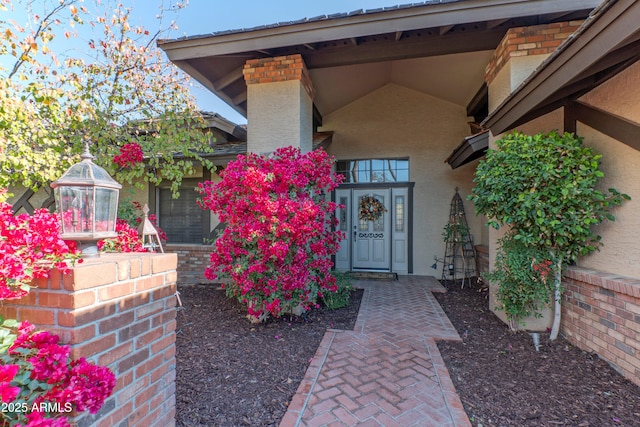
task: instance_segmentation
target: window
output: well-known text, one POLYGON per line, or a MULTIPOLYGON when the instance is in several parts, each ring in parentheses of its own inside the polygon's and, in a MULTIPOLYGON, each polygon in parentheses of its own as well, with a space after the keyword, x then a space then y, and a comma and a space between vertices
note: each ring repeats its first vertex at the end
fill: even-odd
POLYGON ((193 188, 197 185, 197 181, 189 182, 193 180, 183 180, 183 185, 180 189, 180 197, 173 200, 170 189, 160 188, 158 193, 159 201, 159 225, 168 236, 168 243, 182 243, 203 244, 203 231, 203 222, 206 212, 195 203, 200 196, 193 188))
POLYGON ((395 182, 409 182, 409 159, 365 159, 363 160, 345 160, 337 161, 336 166, 336 171, 345 177, 343 183, 372 183, 395 182))

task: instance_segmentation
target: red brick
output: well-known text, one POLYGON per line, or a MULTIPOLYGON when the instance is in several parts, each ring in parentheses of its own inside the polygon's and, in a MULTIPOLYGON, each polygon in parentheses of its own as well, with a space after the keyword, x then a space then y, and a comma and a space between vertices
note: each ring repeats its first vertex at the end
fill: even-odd
POLYGON ((141 258, 141 268, 140 275, 143 276, 150 275, 151 273, 151 258, 147 256, 141 258))
POLYGON ((160 287, 164 285, 164 276, 160 274, 152 276, 138 279, 135 283, 135 292, 141 292, 155 288, 160 287))
POLYGON ((149 409, 148 405, 143 405, 136 409, 132 414, 129 419, 129 426, 135 427, 139 426, 143 426, 147 427, 149 425, 140 423, 144 417, 149 413, 149 409))
POLYGON ((135 318, 133 311, 125 311, 127 312, 117 314, 103 320, 99 321, 99 330, 101 334, 107 333, 115 330, 120 329, 134 322, 135 318))
POLYGON ((154 274, 175 270, 177 267, 177 255, 175 254, 165 253, 167 254, 154 254, 151 258, 152 267, 151 271, 153 275, 154 274))
POLYGON ((72 357, 76 359, 82 357, 88 358, 94 355, 100 354, 110 348, 114 347, 116 343, 116 334, 110 334, 105 336, 102 336, 94 340, 79 346, 72 347, 71 351, 72 357))
MULTIPOLYGON (((114 392, 115 393, 119 392, 127 387, 133 383, 134 373, 132 372, 128 372, 124 374, 118 373, 116 376, 116 386, 114 392)), ((123 404, 125 402, 123 402, 118 401, 119 405, 123 404)))
POLYGON ((156 393, 158 389, 158 383, 153 384, 149 387, 135 396, 134 405, 136 408, 143 405, 149 405, 151 399, 156 393))
POLYGON ((149 384, 148 377, 143 377, 130 383, 117 393, 116 397, 118 406, 122 405, 129 401, 133 399, 133 397, 146 388, 149 384))
MULTIPOLYGON (((139 427, 146 426, 151 426, 157 421, 160 419, 162 413, 161 408, 157 408, 159 409, 154 410, 145 417, 144 418, 140 420, 138 424, 135 424, 136 427, 141 426, 139 427)), ((166 424, 166 420, 161 420, 161 424, 159 425, 165 426, 166 424)))
POLYGON ((149 348, 145 348, 135 353, 130 356, 123 359, 118 363, 118 372, 124 372, 136 366, 141 363, 149 357, 149 348))
POLYGON ((151 349, 153 354, 159 353, 159 352, 175 343, 175 334, 171 333, 171 334, 167 336, 159 341, 152 344, 151 349))
POLYGON ((119 301, 118 302, 119 311, 121 312, 132 309, 136 307, 144 305, 148 303, 150 299, 150 294, 147 292, 140 294, 136 294, 119 301))
MULTIPOLYGON (((161 365, 163 361, 163 356, 160 354, 154 356, 150 359, 138 365, 135 370, 135 375, 137 379, 147 374, 152 371, 157 367, 161 365)), ((154 383, 153 378, 150 383, 154 383)))
POLYGON ((116 311, 116 306, 113 304, 104 304, 104 305, 89 308, 78 311, 67 311, 69 312, 62 311, 58 313, 58 324, 61 326, 79 326, 94 322, 97 320, 113 315, 116 311))
POLYGON ((156 382, 165 376, 171 367, 172 368, 174 365, 175 361, 171 360, 170 360, 159 366, 154 370, 151 373, 151 382, 154 383, 156 382))
POLYGON ((165 306, 164 301, 161 300, 150 303, 144 304, 146 305, 141 306, 136 309, 136 315, 138 319, 141 319, 152 315, 164 310, 165 306))
POLYGON ((107 352, 102 355, 98 358, 98 364, 102 366, 107 366, 123 358, 129 354, 133 351, 133 342, 127 342, 111 349, 107 352))
MULTIPOLYGON (((38 305, 42 307, 63 308, 68 309, 75 308, 74 295, 69 293, 57 293, 41 290, 37 291, 38 299, 38 305)), ((35 295, 35 291, 31 293, 35 295)))
POLYGON ((98 290, 99 299, 102 301, 106 301, 114 299, 128 295, 133 293, 134 289, 134 283, 131 281, 122 283, 111 284, 98 290))
POLYGON ((27 320, 35 325, 55 325, 55 311, 48 309, 42 309, 26 307, 20 307, 17 315, 20 320, 27 320))
POLYGON ((126 418, 133 410, 133 403, 129 401, 125 404, 119 407, 116 411, 112 412, 109 416, 99 421, 97 427, 111 427, 116 426, 126 418))
POLYGON ((103 261, 98 263, 94 262, 90 263, 86 262, 75 267, 72 271, 73 280, 71 284, 65 281, 64 285, 66 290, 79 290, 92 288, 116 282, 116 264, 113 262, 107 262, 103 261))
POLYGON ((151 324, 149 319, 145 319, 123 329, 118 332, 118 336, 119 342, 123 342, 131 339, 149 330, 151 324))
POLYGON ((158 327, 150 331, 141 336, 136 339, 136 350, 146 346, 162 337, 164 332, 162 327, 158 327))

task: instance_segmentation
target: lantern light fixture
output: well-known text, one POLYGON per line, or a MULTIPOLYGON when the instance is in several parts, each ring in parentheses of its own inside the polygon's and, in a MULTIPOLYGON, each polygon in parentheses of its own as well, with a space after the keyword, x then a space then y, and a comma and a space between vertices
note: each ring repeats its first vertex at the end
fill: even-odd
POLYGON ((62 239, 77 241, 83 257, 93 257, 98 255, 97 241, 107 238, 112 238, 118 236, 115 230, 119 192, 122 186, 117 182, 101 167, 93 163, 94 156, 91 155, 87 144, 79 162, 70 167, 62 177, 52 183, 57 210, 61 216, 62 234, 62 239))

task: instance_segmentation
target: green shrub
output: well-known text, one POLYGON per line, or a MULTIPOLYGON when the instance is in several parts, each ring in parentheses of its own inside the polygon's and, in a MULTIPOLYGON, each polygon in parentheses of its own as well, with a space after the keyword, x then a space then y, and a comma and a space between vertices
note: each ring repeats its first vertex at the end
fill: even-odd
POLYGON ((349 305, 350 300, 350 296, 354 289, 351 284, 351 278, 349 274, 334 270, 330 273, 336 278, 336 283, 338 288, 336 292, 324 292, 323 294, 322 301, 326 307, 332 310, 335 310, 349 305))
POLYGON ((532 316, 541 317, 540 310, 551 303, 551 297, 553 290, 553 264, 550 259, 550 254, 540 249, 524 245, 521 239, 517 239, 510 233, 499 241, 500 245, 496 258, 495 267, 490 273, 485 274, 485 279, 498 284, 497 298, 500 304, 497 308, 505 311, 507 318, 511 323, 512 327, 526 317, 532 316))

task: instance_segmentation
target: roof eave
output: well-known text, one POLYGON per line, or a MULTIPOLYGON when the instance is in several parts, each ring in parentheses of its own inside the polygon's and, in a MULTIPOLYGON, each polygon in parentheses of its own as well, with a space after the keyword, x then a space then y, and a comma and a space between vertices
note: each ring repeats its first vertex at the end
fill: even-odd
POLYGON ((586 85, 571 92, 567 90, 581 75, 587 75, 588 70, 609 53, 638 33, 639 29, 637 24, 640 20, 640 3, 633 0, 606 0, 585 22, 582 26, 551 55, 524 81, 483 121, 482 125, 491 130, 493 135, 498 135, 564 105, 604 81, 602 78, 590 86, 586 85), (567 98, 554 97, 551 95, 562 93, 567 92, 567 98))
POLYGON ((486 0, 458 0, 439 3, 428 3, 416 7, 385 10, 378 12, 307 21, 288 25, 275 25, 264 28, 243 30, 233 32, 194 36, 170 40, 158 40, 158 45, 172 61, 177 61, 212 56, 216 56, 271 49, 286 46, 354 38, 375 34, 382 34, 465 23, 512 18, 541 13, 559 13, 596 7, 601 0, 486 0))

